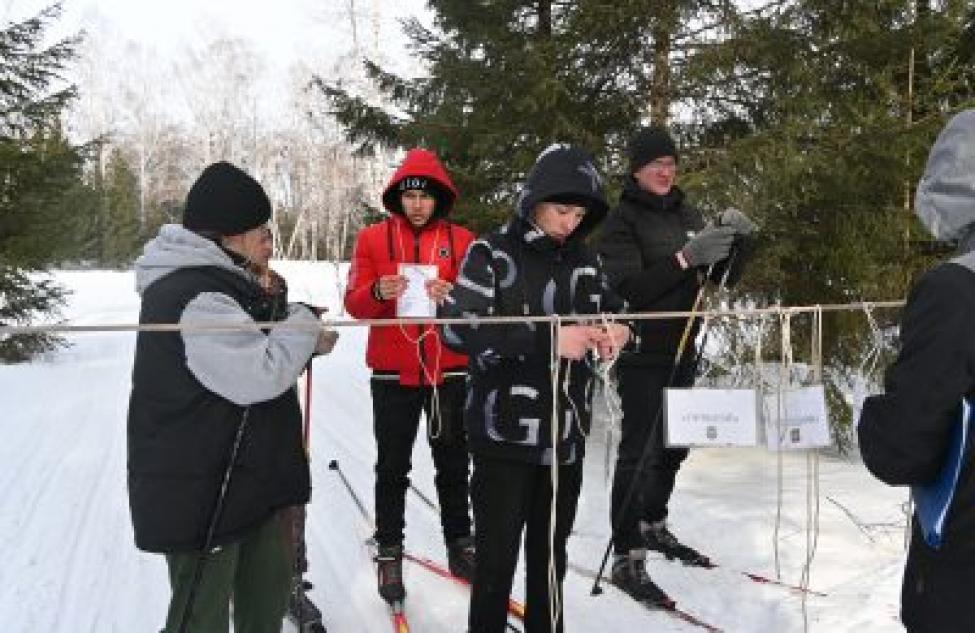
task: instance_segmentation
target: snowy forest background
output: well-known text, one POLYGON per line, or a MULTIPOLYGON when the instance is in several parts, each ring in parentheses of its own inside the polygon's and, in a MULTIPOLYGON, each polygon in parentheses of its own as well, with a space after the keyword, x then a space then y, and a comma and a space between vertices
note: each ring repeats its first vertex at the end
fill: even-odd
MULTIPOLYGON (((301 60, 271 82, 267 61, 247 39, 213 37, 166 66, 153 63, 154 50, 117 37, 107 28, 51 40, 62 8, 58 3, 27 19, 5 21, 0 38, 0 324, 27 324, 56 313, 65 291, 41 273, 53 267, 127 267, 162 223, 179 220, 186 189, 205 164, 230 159, 261 180, 273 200, 276 259, 346 260, 356 231, 379 214, 378 195, 401 150, 419 144, 441 155, 462 192, 456 219, 482 232, 505 218, 521 177, 541 149, 556 140, 582 143, 596 155, 615 197, 625 170, 625 140, 641 123, 669 124, 681 141, 681 185, 708 214, 736 205, 762 224, 762 245, 742 285, 722 300, 738 306, 795 305, 902 299, 917 274, 951 249, 929 241, 911 214, 913 191, 933 137, 951 114, 975 103, 975 7, 963 0, 880 0, 870 3, 835 0, 494 0, 429 0, 425 14, 402 21, 409 57, 391 52, 378 25, 392 3, 381 0, 335 0, 307 16, 310 23, 345 22, 353 44, 326 63, 301 60), (269 89, 279 105, 269 109, 269 89)), ((838 443, 846 445, 852 408, 842 393, 880 338, 887 343, 898 313, 891 311, 872 327, 858 314, 827 315, 823 353, 838 443)), ((50 335, 1 336, 0 359, 25 361, 60 344, 50 335)), ((729 327, 718 340, 731 355, 742 332, 729 327)), ((796 360, 808 360, 808 346, 796 345, 796 360)))

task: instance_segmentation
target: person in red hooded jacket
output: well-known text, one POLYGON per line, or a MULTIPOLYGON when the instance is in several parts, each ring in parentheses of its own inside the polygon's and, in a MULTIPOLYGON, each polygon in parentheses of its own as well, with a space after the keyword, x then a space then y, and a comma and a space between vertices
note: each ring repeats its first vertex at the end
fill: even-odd
MULTIPOLYGON (((438 330, 430 325, 370 326, 366 362, 373 372, 370 380, 378 454, 376 466, 375 501, 378 584, 379 594, 389 602, 401 601, 405 596, 402 574, 405 503, 412 451, 422 411, 427 417, 427 433, 436 471, 435 479, 450 571, 471 581, 474 573, 474 549, 469 512, 469 457, 463 421, 467 358, 443 346, 438 330)), ((439 304, 451 289, 467 249, 474 237, 470 231, 446 220, 458 193, 437 157, 425 149, 411 149, 381 196, 389 218, 362 229, 357 238, 345 295, 346 310, 357 319, 397 318, 397 301, 406 291, 409 282, 400 265, 434 265, 438 274, 424 283, 425 296, 439 304)))

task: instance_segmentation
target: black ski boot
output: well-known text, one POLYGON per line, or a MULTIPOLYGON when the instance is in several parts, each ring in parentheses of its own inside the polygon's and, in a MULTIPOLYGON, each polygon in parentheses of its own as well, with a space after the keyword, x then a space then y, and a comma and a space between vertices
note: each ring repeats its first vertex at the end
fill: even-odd
POLYGON ((391 545, 389 546, 379 546, 375 560, 377 567, 378 590, 381 597, 390 604, 404 600, 406 594, 403 579, 402 569, 403 549, 402 545, 391 545))
POLYGON ((289 597, 287 616, 296 626, 300 625, 299 633, 326 633, 321 610, 310 599, 306 592, 311 589, 311 583, 301 579, 299 588, 296 584, 289 597))
POLYGON ((684 565, 707 567, 713 566, 709 558, 690 547, 680 543, 674 535, 668 529, 665 520, 652 523, 640 521, 640 530, 646 549, 660 552, 669 560, 679 559, 684 565))
POLYGON ((447 545, 447 557, 449 570, 453 575, 464 579, 473 583, 476 566, 474 540, 472 536, 467 536, 456 539, 447 545))
POLYGON ((645 565, 646 551, 642 549, 636 549, 627 554, 618 554, 614 556, 611 574, 611 583, 635 599, 651 607, 672 608, 675 603, 659 586, 654 583, 647 573, 645 565))

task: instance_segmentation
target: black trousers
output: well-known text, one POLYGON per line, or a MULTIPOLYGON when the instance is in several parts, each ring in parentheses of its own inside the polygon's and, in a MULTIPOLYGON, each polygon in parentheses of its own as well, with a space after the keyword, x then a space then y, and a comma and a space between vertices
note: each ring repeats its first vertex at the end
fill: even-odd
POLYGON ((668 513, 667 506, 675 485, 676 474, 688 453, 687 448, 665 448, 662 407, 664 389, 669 386, 686 387, 693 384, 694 370, 690 363, 679 366, 672 384, 668 384, 673 368, 669 366, 619 366, 618 371, 619 391, 622 408, 621 435, 613 483, 611 503, 614 549, 616 553, 625 553, 642 545, 638 529, 638 521, 656 522, 665 519, 668 513), (635 486, 629 503, 625 503, 631 486, 635 486), (648 453, 640 469, 640 462, 645 449, 648 453))
MULTIPOLYGON (((525 527, 525 570, 526 574, 525 633, 546 633, 550 632, 549 581, 548 573, 550 557, 549 532, 552 497, 551 467, 547 466, 475 456, 472 489, 475 528, 477 573, 473 584, 469 615, 469 633, 502 633, 506 629, 508 601, 517 564, 522 531, 525 527)), ((554 555, 557 579, 554 589, 559 601, 557 631, 563 631, 561 603, 562 585, 566 570, 566 543, 573 524, 582 483, 582 465, 580 459, 573 465, 559 465, 555 511, 554 555)))
POLYGON ((426 414, 428 422, 428 437, 436 473, 435 481, 441 512, 442 528, 446 542, 471 534, 471 522, 469 511, 469 457, 463 420, 463 407, 466 390, 466 376, 450 376, 436 389, 437 407, 433 405, 434 389, 428 386, 416 387, 401 385, 395 377, 375 377, 371 379, 375 434, 378 449, 375 490, 376 540, 381 545, 394 545, 403 543, 405 522, 404 514, 413 446, 418 430, 421 412, 426 414))

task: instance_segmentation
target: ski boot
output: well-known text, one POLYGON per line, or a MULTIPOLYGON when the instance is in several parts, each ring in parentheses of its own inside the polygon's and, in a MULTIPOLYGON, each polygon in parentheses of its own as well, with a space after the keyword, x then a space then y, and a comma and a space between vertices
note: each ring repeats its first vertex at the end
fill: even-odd
POLYGON ((287 612, 287 616, 296 626, 300 626, 299 633, 326 633, 326 629, 323 623, 323 616, 321 611, 313 602, 307 594, 312 586, 310 582, 301 579, 293 589, 289 597, 287 612))
POLYGON ((669 560, 679 559, 685 565, 709 568, 713 566, 709 558, 692 548, 681 543, 668 529, 665 521, 659 521, 651 523, 640 521, 640 532, 646 549, 660 552, 669 560))
POLYGON ((675 603, 649 576, 645 568, 646 550, 640 549, 635 549, 626 554, 618 554, 614 556, 611 572, 611 583, 638 601, 651 607, 672 608, 675 603))
POLYGON ((406 595, 402 571, 403 549, 402 545, 393 545, 385 546, 379 545, 375 559, 377 567, 378 592, 385 601, 391 604, 403 601, 406 595))
POLYGON ((452 574, 469 582, 473 582, 476 566, 474 540, 472 536, 466 536, 454 540, 447 545, 447 552, 448 568, 452 574))

